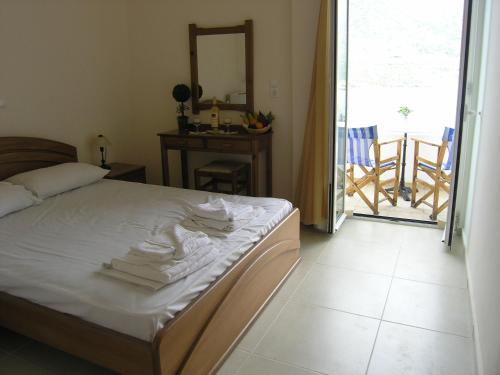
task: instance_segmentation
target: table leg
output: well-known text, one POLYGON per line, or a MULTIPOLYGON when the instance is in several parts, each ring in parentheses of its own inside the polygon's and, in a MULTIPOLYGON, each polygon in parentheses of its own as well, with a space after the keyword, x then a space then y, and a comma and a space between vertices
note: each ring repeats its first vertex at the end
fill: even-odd
POLYGON ((188 160, 187 151, 185 150, 181 150, 181 158, 182 178, 182 184, 183 188, 188 189, 189 189, 189 177, 188 164, 188 160))
POLYGON ((405 171, 406 163, 407 141, 407 134, 405 131, 404 136, 403 146, 402 167, 402 173, 400 181, 400 184, 399 195, 402 196, 405 201, 410 201, 409 193, 410 195, 411 193, 411 189, 405 186, 405 171))
POLYGON ((269 141, 266 158, 266 194, 268 197, 272 197, 273 182, 272 180, 273 176, 272 171, 272 143, 273 142, 269 141))
POLYGON ((250 195, 255 196, 259 196, 259 189, 258 185, 259 179, 259 155, 258 153, 254 153, 253 155, 252 153, 252 161, 251 166, 252 170, 251 177, 251 191, 250 195))
MULTIPOLYGON (((400 180, 399 195, 400 196, 406 201, 410 201, 410 195, 412 191, 411 188, 405 186, 405 173, 406 161, 407 139, 407 134, 405 131, 404 136, 403 145, 402 166, 402 171, 400 180)), ((389 188, 385 190, 388 192, 392 192, 394 188, 389 188)))
POLYGON ((168 149, 164 143, 165 142, 161 141, 161 151, 162 165, 163 185, 165 186, 169 186, 170 184, 169 168, 168 153, 168 149))

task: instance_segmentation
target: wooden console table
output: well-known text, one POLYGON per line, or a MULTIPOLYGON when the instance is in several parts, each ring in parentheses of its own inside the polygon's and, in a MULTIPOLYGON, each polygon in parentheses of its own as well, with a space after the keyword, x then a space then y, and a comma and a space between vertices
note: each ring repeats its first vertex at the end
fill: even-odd
POLYGON ((272 131, 264 134, 251 134, 247 133, 243 130, 237 134, 233 135, 219 134, 215 135, 209 134, 182 134, 177 131, 164 132, 157 134, 160 138, 161 146, 163 181, 164 186, 169 186, 170 182, 168 156, 168 150, 180 150, 181 154, 182 174, 182 182, 183 188, 189 188, 189 178, 187 152, 192 151, 251 155, 251 195, 255 196, 259 196, 259 153, 266 150, 266 196, 272 196, 272 131))

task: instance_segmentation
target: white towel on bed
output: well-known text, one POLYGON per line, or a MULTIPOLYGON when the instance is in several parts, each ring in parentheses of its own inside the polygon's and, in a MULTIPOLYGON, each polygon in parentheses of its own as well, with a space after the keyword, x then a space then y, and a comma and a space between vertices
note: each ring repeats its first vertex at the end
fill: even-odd
POLYGON ((189 209, 192 214, 201 218, 210 219, 220 221, 232 221, 237 220, 252 212, 255 209, 250 205, 240 204, 228 201, 221 198, 214 198, 216 199, 211 199, 206 203, 199 204, 190 206, 189 209))
POLYGON ((205 233, 198 231, 190 231, 177 224, 173 226, 162 227, 154 231, 151 237, 139 244, 130 248, 129 254, 143 258, 151 262, 163 262, 172 259, 181 259, 195 252, 200 248, 208 245, 212 242, 205 233))
POLYGON ((127 273, 134 276, 162 283, 165 285, 172 283, 198 270, 216 259, 218 252, 213 246, 206 246, 191 255, 180 260, 173 259, 164 263, 156 263, 136 264, 137 257, 133 258, 126 256, 122 258, 114 258, 109 265, 104 265, 104 268, 108 268, 127 273))
POLYGON ((143 286, 156 291, 164 287, 167 284, 146 279, 132 275, 128 273, 119 271, 111 268, 110 264, 104 264, 102 268, 96 272, 119 280, 128 282, 139 286, 143 286))
POLYGON ((188 207, 188 213, 190 214, 182 223, 183 226, 192 230, 198 230, 211 235, 222 237, 226 237, 231 233, 236 231, 244 227, 252 222, 256 218, 265 212, 263 208, 259 207, 227 201, 222 198, 211 199, 206 203, 195 205, 188 207))
POLYGON ((167 261, 173 258, 175 251, 175 247, 155 242, 151 240, 145 240, 145 241, 137 245, 131 247, 129 253, 136 256, 144 258, 145 260, 154 261, 167 261))

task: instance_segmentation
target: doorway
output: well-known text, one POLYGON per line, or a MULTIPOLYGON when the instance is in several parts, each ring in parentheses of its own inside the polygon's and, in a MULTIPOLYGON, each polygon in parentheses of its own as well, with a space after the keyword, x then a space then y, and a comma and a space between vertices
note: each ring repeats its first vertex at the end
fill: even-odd
MULTIPOLYGON (((459 97, 458 106, 461 107, 461 80, 464 76, 464 25, 468 28, 467 8, 463 1, 445 0, 436 3, 429 0, 418 2, 387 0, 372 2, 368 0, 350 0, 344 12, 343 1, 336 1, 336 29, 334 65, 334 114, 333 147, 334 169, 332 176, 335 195, 331 209, 337 223, 341 223, 343 216, 366 216, 424 223, 446 225, 452 177, 455 166, 453 135, 457 117, 457 92, 459 97), (379 175, 382 181, 386 178, 394 180, 378 187, 381 192, 377 209, 373 207, 376 194, 373 178, 363 181, 367 174, 367 165, 353 165, 349 152, 351 130, 369 127, 376 125, 380 153, 378 161, 398 158, 399 164, 379 175), (435 185, 434 165, 443 170, 442 175, 446 176, 438 190, 438 194, 429 193, 435 185), (446 129, 452 133, 448 145, 444 145, 446 129), (397 178, 399 194, 390 194, 395 187, 397 178), (434 163, 421 168, 422 161, 434 163), (385 140, 402 140, 385 145, 385 140), (353 181, 361 182, 358 188, 353 186, 353 181)), ((377 159, 372 144, 369 158, 372 163, 377 159)))

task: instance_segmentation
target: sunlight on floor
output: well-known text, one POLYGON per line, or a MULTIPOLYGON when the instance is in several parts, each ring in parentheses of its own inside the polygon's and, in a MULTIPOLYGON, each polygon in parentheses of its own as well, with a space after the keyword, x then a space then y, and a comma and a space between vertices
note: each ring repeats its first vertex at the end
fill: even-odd
MULTIPOLYGON (((411 207, 411 202, 404 201, 403 197, 398 197, 398 201, 397 206, 392 206, 387 200, 379 204, 379 215, 384 216, 409 219, 429 221, 432 209, 424 204, 422 204, 416 208, 411 207)), ((372 211, 360 197, 356 192, 352 197, 346 196, 345 206, 347 211, 351 211, 357 213, 373 215, 372 211)), ((373 186, 368 186, 363 188, 363 191, 370 200, 373 196, 373 186)), ((447 209, 444 209, 438 216, 438 221, 445 223, 447 218, 447 209)), ((440 205, 448 199, 448 195, 446 192, 442 191, 440 195, 440 205)), ((420 196, 417 192, 417 200, 420 196)))

